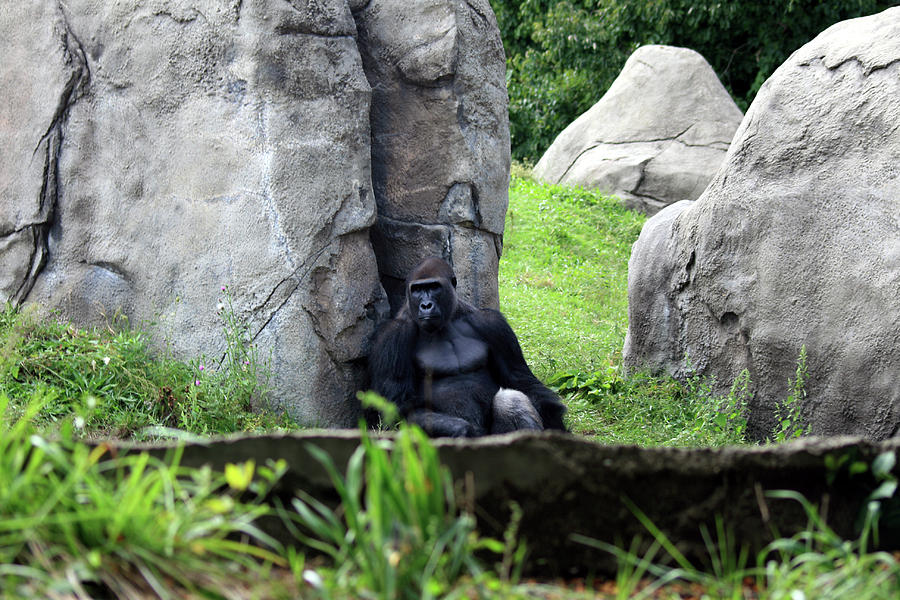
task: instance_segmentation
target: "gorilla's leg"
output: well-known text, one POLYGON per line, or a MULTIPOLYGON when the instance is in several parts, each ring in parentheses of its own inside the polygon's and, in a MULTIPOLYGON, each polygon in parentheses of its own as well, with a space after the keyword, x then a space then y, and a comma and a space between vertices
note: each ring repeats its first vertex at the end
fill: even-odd
POLYGON ((472 437, 485 434, 467 421, 461 418, 426 410, 417 410, 410 413, 406 418, 407 422, 415 424, 422 428, 429 437, 472 437))
POLYGON ((526 394, 519 391, 501 388, 496 394, 493 401, 493 424, 491 434, 505 433, 521 429, 536 430, 544 430, 541 418, 526 394))

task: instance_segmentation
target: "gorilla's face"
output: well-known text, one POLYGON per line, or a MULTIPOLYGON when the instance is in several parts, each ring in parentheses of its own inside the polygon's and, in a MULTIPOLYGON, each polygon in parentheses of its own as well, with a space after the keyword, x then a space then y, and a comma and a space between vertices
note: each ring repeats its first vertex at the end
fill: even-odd
POLYGON ((410 311, 420 329, 432 333, 442 329, 452 314, 455 297, 455 291, 442 278, 412 280, 408 287, 408 296, 410 311))
POLYGON ((418 329, 427 333, 432 333, 442 330, 452 318, 457 307, 456 276, 449 264, 441 258, 432 257, 421 262, 409 275, 406 283, 409 318, 416 324, 418 329))

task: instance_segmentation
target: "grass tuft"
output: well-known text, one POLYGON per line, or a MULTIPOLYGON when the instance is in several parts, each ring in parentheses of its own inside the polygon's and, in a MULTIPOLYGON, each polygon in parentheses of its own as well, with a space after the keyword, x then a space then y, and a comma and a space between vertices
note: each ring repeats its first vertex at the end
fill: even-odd
MULTIPOLYGON (((122 454, 105 444, 90 446, 74 439, 66 431, 52 439, 43 436, 31 423, 54 398, 47 395, 31 399, 18 419, 0 421, 0 584, 5 597, 70 597, 173 598, 194 595, 213 598, 241 597, 228 592, 237 585, 253 583, 251 575, 274 565, 286 565, 280 544, 260 531, 254 522, 272 510, 261 502, 285 468, 284 463, 257 468, 254 486, 235 487, 224 474, 204 469, 187 469, 180 466, 180 450, 162 460, 146 453, 122 454)), ((8 397, 0 395, 0 412, 8 408, 8 397)))
POLYGON ((39 318, 33 308, 17 309, 7 305, 0 314, 0 392, 9 398, 7 420, 13 420, 22 415, 33 397, 42 397, 41 409, 35 420, 36 425, 52 431, 61 427, 73 427, 87 438, 136 438, 158 437, 163 432, 187 432, 197 434, 225 433, 293 426, 286 417, 274 415, 264 410, 253 412, 253 405, 265 407, 269 369, 252 344, 246 327, 235 317, 228 294, 219 314, 226 342, 226 351, 219 361, 205 357, 187 362, 158 356, 153 352, 147 334, 131 328, 125 319, 116 319, 105 328, 79 328, 61 319, 39 318))

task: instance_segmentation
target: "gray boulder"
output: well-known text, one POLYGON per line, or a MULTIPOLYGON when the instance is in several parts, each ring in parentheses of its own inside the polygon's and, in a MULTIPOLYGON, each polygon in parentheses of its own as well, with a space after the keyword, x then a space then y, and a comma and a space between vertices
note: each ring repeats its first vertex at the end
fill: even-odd
POLYGON ((764 85, 747 114, 715 179, 694 206, 675 205, 652 217, 636 244, 629 268, 629 328, 623 355, 629 368, 651 367, 685 375, 685 355, 699 373, 715 376, 723 389, 743 370, 749 369, 755 394, 751 404, 751 430, 759 438, 772 432, 774 406, 787 397, 802 345, 807 349, 809 376, 801 412, 816 434, 858 434, 880 439, 897 435, 900 425, 900 222, 897 217, 900 199, 900 7, 873 16, 837 23, 795 53, 764 85))
POLYGON ((359 28, 359 43, 366 75, 373 88, 372 131, 372 181, 379 214, 372 236, 382 281, 395 311, 403 301, 403 281, 409 271, 425 257, 438 255, 452 264, 459 275, 461 295, 478 306, 498 307, 497 274, 508 195, 510 152, 504 53, 496 21, 488 0, 373 0, 355 14, 359 28))
POLYGON ((602 99, 561 132, 534 168, 534 175, 543 181, 593 188, 621 197, 629 207, 652 214, 675 201, 698 198, 714 176, 742 119, 742 114, 705 59, 698 53, 685 48, 652 45, 639 48, 629 58, 622 71, 602 99))
POLYGON ((0 133, 0 296, 16 303, 33 302, 84 325, 124 314, 135 324, 155 321, 156 344, 172 343, 177 356, 220 356, 225 345, 216 308, 227 285, 239 316, 248 323, 263 357, 271 357, 275 403, 305 423, 353 425, 359 410, 353 394, 364 382, 364 361, 374 324, 389 311, 378 267, 390 289, 423 255, 438 254, 455 264, 465 297, 481 305, 497 306, 497 268, 506 203, 509 156, 503 50, 488 0, 432 0, 412 4, 387 0, 272 0, 116 2, 39 0, 7 5, 0 13, 0 91, 0 133))
POLYGON ((119 312, 136 325, 153 320, 159 345, 168 336, 179 356, 220 356, 225 344, 216 311, 222 286, 229 286, 238 314, 250 324, 262 357, 272 357, 275 400, 304 423, 353 425, 358 409, 351 400, 361 381, 360 359, 365 355, 379 301, 384 298, 368 233, 376 217, 370 174, 369 114, 371 94, 356 44, 356 26, 346 0, 297 1, 249 0, 222 3, 204 0, 107 3, 99 0, 38 1, 6 4, 0 14, 1 90, 0 218, 2 222, 2 295, 12 300, 34 302, 84 324, 101 322, 119 312))

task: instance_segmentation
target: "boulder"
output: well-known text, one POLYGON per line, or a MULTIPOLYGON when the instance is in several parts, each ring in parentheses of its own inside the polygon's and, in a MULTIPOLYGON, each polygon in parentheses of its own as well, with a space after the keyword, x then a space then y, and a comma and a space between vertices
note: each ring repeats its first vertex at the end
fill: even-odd
POLYGON ((85 326, 122 314, 136 325, 152 321, 154 340, 180 357, 221 356, 225 343, 216 309, 226 285, 239 318, 247 323, 263 358, 271 359, 275 404, 306 424, 353 425, 359 412, 354 392, 364 384, 364 361, 374 324, 389 311, 378 268, 391 290, 426 253, 447 257, 458 271, 463 295, 480 305, 497 306, 497 271, 507 199, 509 148, 504 57, 496 22, 487 0, 429 0, 412 4, 390 0, 309 0, 155 1, 39 0, 11 4, 1 13, 0 119, 0 296, 17 304, 31 301, 85 326))
POLYGON ((697 373, 715 376, 722 392, 744 368, 750 372, 754 396, 751 402, 750 432, 761 439, 772 432, 774 407, 788 396, 802 346, 806 348, 809 375, 801 412, 815 434, 857 434, 883 440, 900 432, 900 219, 900 102, 900 7, 879 14, 836 24, 793 54, 765 83, 740 126, 723 165, 709 187, 692 206, 674 205, 651 218, 637 242, 629 268, 629 327, 623 354, 629 369, 648 367, 686 375, 686 356, 697 373))
POLYGON ((271 359, 275 402, 304 423, 354 425, 358 411, 352 400, 364 374, 360 366, 383 294, 369 237, 376 210, 371 188, 369 118, 371 92, 356 44, 356 26, 347 0, 285 1, 280 0, 108 2, 98 0, 34 1, 6 5, 0 18, 2 46, 0 128, 4 142, 0 157, 2 296, 17 302, 33 302, 82 324, 97 323, 121 313, 136 325, 153 320, 156 343, 171 342, 178 356, 221 356, 225 343, 216 308, 227 285, 239 317, 248 323, 262 357, 271 359))
POLYGON ((427 256, 439 256, 449 261, 459 275, 461 296, 480 307, 499 307, 497 276, 508 193, 510 156, 504 52, 496 20, 488 0, 373 0, 355 13, 359 31, 359 45, 366 74, 373 89, 372 130, 372 181, 379 214, 372 234, 381 280, 396 311, 404 300, 403 283, 408 272, 427 256))
POLYGON ((534 175, 545 182, 594 188, 622 198, 629 207, 652 214, 675 201, 697 199, 714 176, 742 119, 742 114, 705 59, 695 51, 669 46, 650 45, 639 48, 629 58, 620 74, 603 97, 559 134, 535 167, 534 175))

